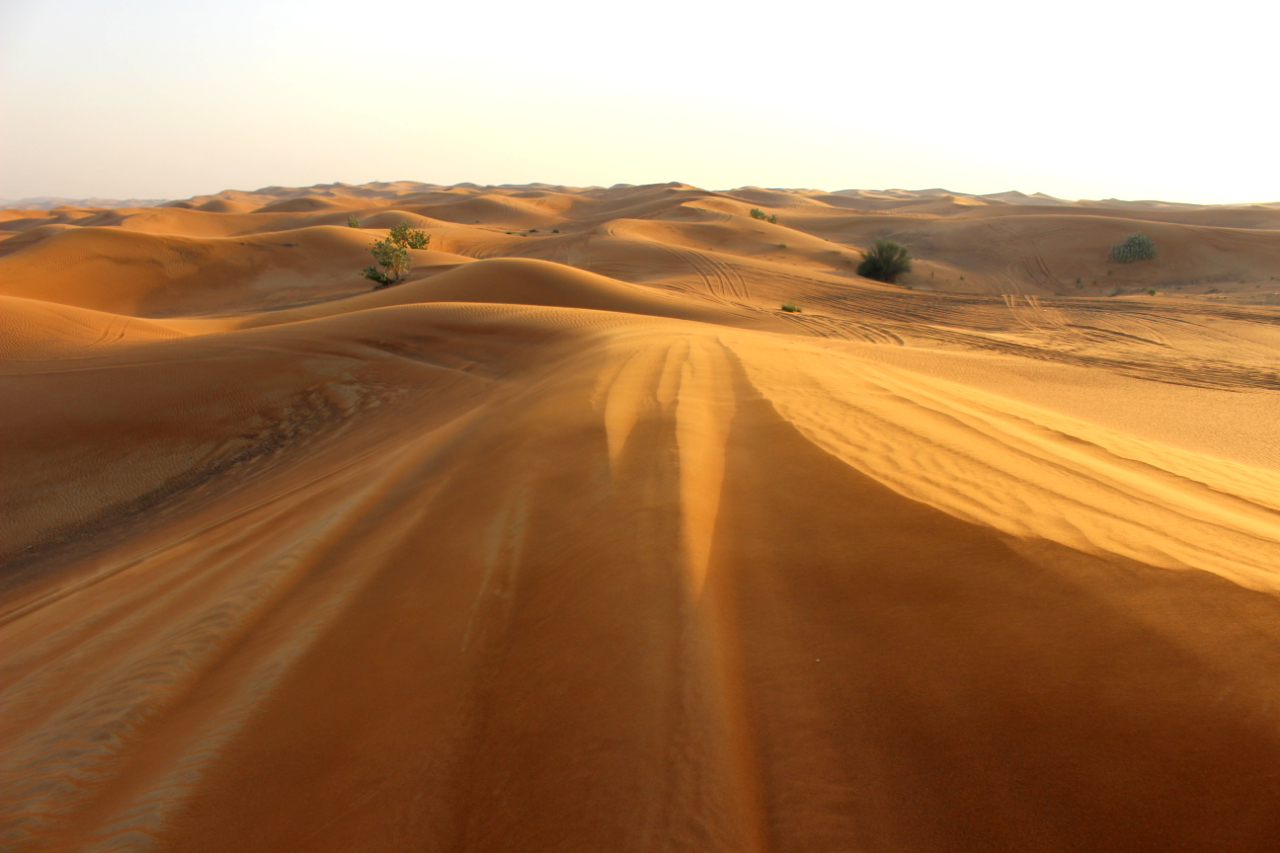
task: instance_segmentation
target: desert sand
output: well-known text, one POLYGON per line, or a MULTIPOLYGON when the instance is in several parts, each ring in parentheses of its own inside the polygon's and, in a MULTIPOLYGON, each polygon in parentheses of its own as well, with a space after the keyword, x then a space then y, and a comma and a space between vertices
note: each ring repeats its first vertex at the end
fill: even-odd
POLYGON ((228 192, 150 207, 0 210, 0 847, 7 851, 807 851, 1275 851, 1280 844, 1280 205, 1204 206, 925 191, 702 190, 681 184, 603 188, 438 186, 405 183, 228 192), (405 282, 377 290, 361 274, 373 242, 402 220, 432 235, 405 282), (858 254, 880 236, 908 245, 916 265, 893 286, 857 276, 858 254), (1116 265, 1107 248, 1139 230, 1161 247, 1155 260, 1116 265))

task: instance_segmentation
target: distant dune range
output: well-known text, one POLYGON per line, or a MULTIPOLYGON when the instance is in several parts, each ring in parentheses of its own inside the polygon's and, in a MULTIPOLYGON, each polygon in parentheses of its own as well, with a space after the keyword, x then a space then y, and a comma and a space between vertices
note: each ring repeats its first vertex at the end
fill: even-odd
POLYGON ((86 198, 77 199, 52 197, 33 197, 16 200, 0 199, 0 209, 33 210, 51 210, 61 207, 81 208, 92 207, 120 208, 125 207, 135 208, 158 206, 170 201, 166 199, 120 199, 86 198))
POLYGON ((1280 829, 1280 205, 1204 206, 921 191, 702 190, 682 184, 605 188, 438 186, 404 183, 230 192, 149 207, 0 209, 0 849, 16 851, 1275 851, 1280 829), (405 282, 378 291, 360 276, 373 241, 404 220, 432 235, 405 282), (884 236, 911 247, 915 268, 892 286, 856 276, 860 251, 884 236), (1114 264, 1107 248, 1139 230, 1161 248, 1153 261, 1114 264))

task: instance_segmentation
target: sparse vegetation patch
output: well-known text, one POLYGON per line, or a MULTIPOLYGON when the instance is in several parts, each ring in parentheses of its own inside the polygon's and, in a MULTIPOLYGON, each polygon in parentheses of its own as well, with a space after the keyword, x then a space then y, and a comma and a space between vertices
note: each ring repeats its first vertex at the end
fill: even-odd
POLYGON ((1122 242, 1111 247, 1110 252, 1110 259, 1122 263, 1130 263, 1154 258, 1158 252, 1158 248, 1151 238, 1141 233, 1135 233, 1130 235, 1122 242))
POLYGON ((794 302, 785 302, 781 304, 781 310, 785 312, 794 313, 800 313, 802 310, 799 305, 794 302))

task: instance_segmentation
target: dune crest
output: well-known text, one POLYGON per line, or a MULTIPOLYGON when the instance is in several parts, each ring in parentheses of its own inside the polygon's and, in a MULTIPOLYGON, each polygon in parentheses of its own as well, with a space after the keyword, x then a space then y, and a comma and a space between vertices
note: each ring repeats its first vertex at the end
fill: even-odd
POLYGON ((8 851, 526 851, 1269 851, 1280 833, 1280 304, 1280 205, 1205 206, 929 191, 705 190, 688 185, 445 187, 407 182, 231 191, 148 207, 0 210, 0 843, 8 851), (403 221, 432 235, 403 282, 377 289, 361 275, 374 243, 403 221), (860 252, 882 237, 909 245, 915 267, 892 284, 857 276, 860 252), (1110 262, 1109 246, 1138 230, 1161 247, 1154 261, 1110 262))

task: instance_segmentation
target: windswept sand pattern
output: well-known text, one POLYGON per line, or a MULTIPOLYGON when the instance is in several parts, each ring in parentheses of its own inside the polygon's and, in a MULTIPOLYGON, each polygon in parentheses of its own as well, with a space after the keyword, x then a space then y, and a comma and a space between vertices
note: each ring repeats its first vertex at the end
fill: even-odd
POLYGON ((437 186, 407 183, 229 192, 148 208, 0 211, 0 437, 5 442, 0 514, 0 847, 20 853, 51 851, 952 851, 1274 851, 1280 827, 1280 355, 1280 205, 1217 207, 898 191, 704 190, 681 184, 606 188, 437 186), (377 291, 360 274, 372 242, 403 220, 432 234, 406 281, 377 291), (881 236, 909 244, 916 266, 892 286, 856 276, 860 252, 881 236), (1107 261, 1108 245, 1140 229, 1162 246, 1157 261, 1126 266, 1107 261))

